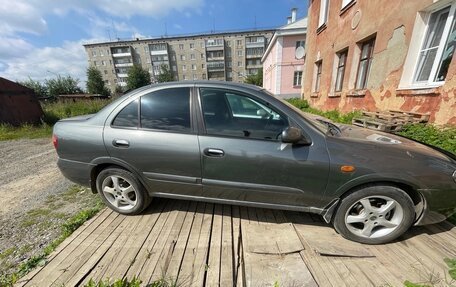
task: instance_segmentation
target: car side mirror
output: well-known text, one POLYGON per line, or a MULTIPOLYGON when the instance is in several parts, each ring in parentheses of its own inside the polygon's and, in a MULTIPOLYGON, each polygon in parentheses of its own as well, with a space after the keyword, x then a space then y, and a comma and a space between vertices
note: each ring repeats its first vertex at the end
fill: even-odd
POLYGON ((290 143, 295 144, 299 143, 304 144, 310 144, 310 142, 306 139, 302 133, 301 129, 300 129, 296 127, 288 127, 283 130, 281 135, 281 139, 283 143, 290 143))

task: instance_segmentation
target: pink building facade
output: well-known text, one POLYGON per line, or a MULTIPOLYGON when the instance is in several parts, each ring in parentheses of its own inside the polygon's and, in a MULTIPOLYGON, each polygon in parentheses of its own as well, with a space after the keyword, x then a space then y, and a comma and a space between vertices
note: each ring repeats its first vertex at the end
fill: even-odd
POLYGON ((278 97, 283 98, 301 97, 301 87, 305 58, 305 42, 307 27, 307 17, 296 21, 296 10, 292 9, 292 17, 289 17, 289 23, 276 31, 273 36, 262 58, 263 70, 263 87, 278 97))

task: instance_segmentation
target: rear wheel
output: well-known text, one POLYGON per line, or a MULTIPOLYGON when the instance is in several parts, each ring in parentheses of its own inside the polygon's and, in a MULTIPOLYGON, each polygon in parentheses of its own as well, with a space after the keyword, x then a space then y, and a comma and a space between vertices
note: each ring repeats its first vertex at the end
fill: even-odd
POLYGON ((117 168, 109 168, 100 172, 96 179, 98 193, 99 193, 102 199, 109 208, 119 213, 129 215, 133 215, 141 213, 150 203, 150 198, 147 192, 133 174, 125 170, 117 168))
POLYGON ((408 230, 413 223, 415 217, 414 206, 410 197, 401 189, 391 186, 379 186, 369 186, 355 191, 343 198, 338 208, 333 222, 335 228, 341 235, 350 240, 368 244, 382 244, 394 240, 408 230))

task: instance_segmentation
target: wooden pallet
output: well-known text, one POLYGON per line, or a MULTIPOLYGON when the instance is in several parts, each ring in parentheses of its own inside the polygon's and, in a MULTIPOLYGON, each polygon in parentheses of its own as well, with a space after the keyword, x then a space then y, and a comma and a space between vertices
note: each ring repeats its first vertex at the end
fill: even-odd
POLYGON ((421 113, 407 112, 395 110, 389 110, 389 113, 396 115, 401 115, 410 119, 411 122, 420 123, 426 123, 428 122, 430 118, 430 114, 429 113, 423 114, 421 113))
POLYGON ((376 120, 368 118, 355 118, 352 120, 352 124, 358 126, 370 129, 377 130, 385 132, 396 132, 401 130, 404 123, 402 122, 389 122, 381 120, 376 120))

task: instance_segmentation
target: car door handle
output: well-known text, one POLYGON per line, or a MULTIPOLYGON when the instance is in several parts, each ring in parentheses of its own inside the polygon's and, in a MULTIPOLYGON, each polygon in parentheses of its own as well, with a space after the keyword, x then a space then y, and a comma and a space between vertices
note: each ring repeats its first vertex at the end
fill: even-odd
POLYGON ((220 149, 212 148, 207 148, 204 150, 204 154, 208 156, 215 157, 223 157, 224 155, 224 151, 220 149))
POLYGON ((113 140, 112 144, 114 145, 112 146, 119 147, 128 148, 130 144, 129 143, 127 140, 120 139, 116 139, 114 140, 113 140))

